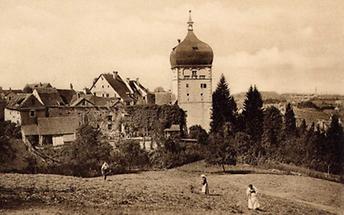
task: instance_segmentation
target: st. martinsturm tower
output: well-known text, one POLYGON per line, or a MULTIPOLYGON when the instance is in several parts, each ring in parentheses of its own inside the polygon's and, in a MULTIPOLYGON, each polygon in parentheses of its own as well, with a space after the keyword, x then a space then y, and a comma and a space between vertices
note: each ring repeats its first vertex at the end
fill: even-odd
POLYGON ((172 72, 172 91, 178 104, 187 114, 187 126, 189 127, 193 125, 200 125, 209 132, 210 125, 210 115, 212 100, 212 72, 213 52, 211 47, 207 44, 199 40, 194 33, 193 28, 193 22, 191 18, 191 11, 189 11, 188 32, 184 40, 180 42, 176 47, 174 47, 170 55, 170 60, 172 72))

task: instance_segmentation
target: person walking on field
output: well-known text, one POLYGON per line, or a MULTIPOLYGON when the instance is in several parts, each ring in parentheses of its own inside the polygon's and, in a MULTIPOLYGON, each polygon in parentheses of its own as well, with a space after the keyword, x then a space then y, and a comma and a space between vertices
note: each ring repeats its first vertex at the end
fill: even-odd
POLYGON ((207 179, 205 175, 203 174, 201 175, 202 179, 202 193, 208 195, 209 193, 209 189, 207 179))
POLYGON ((258 201, 257 194, 257 188, 251 184, 249 184, 247 189, 246 192, 248 199, 248 209, 252 209, 254 210, 259 209, 260 206, 258 201))
POLYGON ((104 179, 105 181, 109 170, 109 166, 107 162, 105 161, 101 167, 101 174, 103 175, 104 179))

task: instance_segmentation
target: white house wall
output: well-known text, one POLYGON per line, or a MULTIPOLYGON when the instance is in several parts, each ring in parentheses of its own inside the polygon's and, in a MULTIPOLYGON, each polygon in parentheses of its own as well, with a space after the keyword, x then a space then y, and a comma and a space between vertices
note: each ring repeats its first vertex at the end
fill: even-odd
POLYGON ((101 76, 94 85, 91 90, 91 93, 94 95, 101 97, 107 97, 109 95, 108 97, 112 98, 120 98, 119 94, 115 91, 107 80, 102 76, 101 76))
POLYGON ((19 111, 17 110, 13 110, 5 108, 5 110, 4 117, 5 121, 10 121, 19 125, 21 124, 21 116, 19 111))

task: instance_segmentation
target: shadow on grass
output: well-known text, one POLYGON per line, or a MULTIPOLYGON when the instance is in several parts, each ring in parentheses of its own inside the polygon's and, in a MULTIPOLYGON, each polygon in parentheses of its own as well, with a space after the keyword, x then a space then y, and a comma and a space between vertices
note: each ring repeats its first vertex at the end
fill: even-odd
POLYGON ((209 196, 223 196, 221 194, 211 193, 209 194, 207 195, 209 196))
POLYGON ((251 174, 256 173, 255 171, 251 170, 243 170, 240 169, 236 170, 226 170, 225 172, 223 171, 217 171, 213 173, 217 174, 251 174))

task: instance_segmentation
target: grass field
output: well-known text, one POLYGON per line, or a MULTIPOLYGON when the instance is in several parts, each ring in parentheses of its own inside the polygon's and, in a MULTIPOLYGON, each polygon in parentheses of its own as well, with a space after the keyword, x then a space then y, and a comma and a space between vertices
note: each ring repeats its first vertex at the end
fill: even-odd
POLYGON ((232 169, 232 174, 224 174, 220 172, 221 168, 206 165, 201 161, 174 169, 162 171, 149 171, 145 172, 110 176, 106 182, 101 177, 93 178, 80 178, 54 175, 0 174, 0 214, 340 214, 344 209, 344 188, 343 184, 308 177, 276 174, 267 174, 266 170, 256 171, 251 171, 249 167, 236 167, 232 169), (245 193, 246 186, 250 183, 254 184, 259 190, 259 197, 262 211, 248 211, 245 193), (210 191, 210 196, 200 194, 200 173, 207 173, 210 191))

